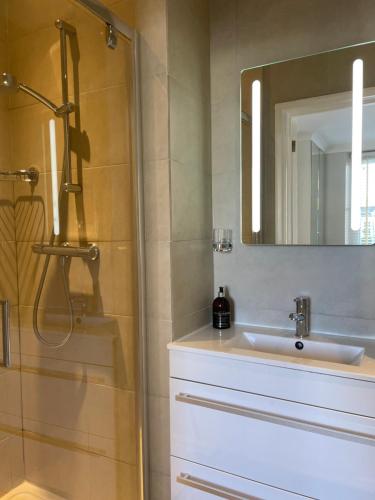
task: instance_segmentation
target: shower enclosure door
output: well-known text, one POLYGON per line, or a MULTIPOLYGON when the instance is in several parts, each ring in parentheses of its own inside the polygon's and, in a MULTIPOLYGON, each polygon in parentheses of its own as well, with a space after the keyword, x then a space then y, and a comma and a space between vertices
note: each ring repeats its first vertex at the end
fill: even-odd
MULTIPOLYGON (((109 39, 106 23, 75 0, 1 0, 0 5, 0 69, 59 106, 63 101, 61 78, 61 41, 58 18, 73 28, 66 36, 68 99, 73 105, 69 115, 69 149, 64 132, 62 114, 55 113, 44 104, 15 86, 10 93, 0 95, 0 263, 1 267, 0 300, 9 300, 11 305, 11 336, 12 366, 0 369, 0 495, 4 498, 19 492, 30 498, 62 498, 78 500, 135 500, 142 497, 141 436, 139 360, 137 201, 133 140, 133 53, 131 41, 115 30, 116 41, 109 39), (86 247, 94 242, 101 256, 96 261, 76 256, 67 258, 51 255, 44 282, 41 277, 47 256, 33 251, 33 245, 86 247), (60 234, 54 236, 49 125, 51 119, 55 120, 56 128, 60 234), (71 183, 81 187, 81 191, 65 192, 67 157, 71 158, 72 176, 71 183), (40 342, 35 335, 36 326, 47 344, 61 344, 69 331, 72 320, 73 334, 64 347, 54 348, 40 342), (33 167, 40 173, 37 183, 27 182, 27 176, 15 172, 33 167), (42 289, 39 304, 34 304, 39 285, 42 289)), ((124 14, 131 20, 131 10, 124 14)))

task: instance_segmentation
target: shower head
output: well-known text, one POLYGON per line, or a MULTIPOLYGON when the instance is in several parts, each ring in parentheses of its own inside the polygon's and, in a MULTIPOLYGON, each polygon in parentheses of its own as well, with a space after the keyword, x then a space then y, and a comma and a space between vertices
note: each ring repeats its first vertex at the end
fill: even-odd
POLYGON ((18 84, 17 80, 14 76, 9 73, 2 73, 0 83, 0 91, 4 91, 6 92, 13 91, 17 91, 18 89, 18 84))
POLYGON ((60 107, 57 106, 48 99, 36 91, 24 84, 18 82, 16 77, 9 73, 1 73, 0 84, 0 92, 12 92, 21 91, 27 94, 46 106, 51 110, 57 115, 61 115, 71 110, 64 106, 60 107))

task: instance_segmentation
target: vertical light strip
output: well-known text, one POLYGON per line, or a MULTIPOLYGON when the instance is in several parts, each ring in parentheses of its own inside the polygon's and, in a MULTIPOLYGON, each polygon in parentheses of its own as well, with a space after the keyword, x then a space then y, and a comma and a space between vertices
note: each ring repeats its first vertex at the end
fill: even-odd
POLYGON ((362 138, 363 116, 363 59, 357 59, 353 62, 352 103, 352 153, 351 200, 351 229, 357 232, 360 228, 360 183, 362 159, 362 138))
POLYGON ((257 233, 260 231, 261 227, 261 83, 258 79, 252 82, 252 232, 257 233))
POLYGON ((59 209, 59 200, 57 170, 57 162, 56 139, 56 131, 55 120, 51 119, 49 122, 50 149, 51 175, 52 198, 53 212, 53 230, 55 235, 60 235, 59 209))

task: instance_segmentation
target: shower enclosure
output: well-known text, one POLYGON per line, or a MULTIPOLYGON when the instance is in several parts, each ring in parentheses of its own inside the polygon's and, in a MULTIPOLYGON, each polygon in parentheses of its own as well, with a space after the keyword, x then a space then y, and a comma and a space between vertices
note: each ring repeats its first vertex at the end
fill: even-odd
POLYGON ((140 232, 137 187, 139 179, 136 165, 135 74, 133 29, 111 13, 111 8, 93 0, 0 0, 0 212, 0 307, 2 334, 0 376, 0 498, 27 498, 89 500, 135 500, 143 498, 142 354, 140 300, 140 232))

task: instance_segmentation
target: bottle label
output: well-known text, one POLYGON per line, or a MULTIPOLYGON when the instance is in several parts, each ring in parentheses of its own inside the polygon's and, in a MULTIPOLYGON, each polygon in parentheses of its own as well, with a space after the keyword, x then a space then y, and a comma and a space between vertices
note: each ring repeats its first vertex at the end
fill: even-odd
POLYGON ((213 326, 216 328, 221 329, 225 329, 230 327, 230 312, 214 312, 213 315, 213 326))

